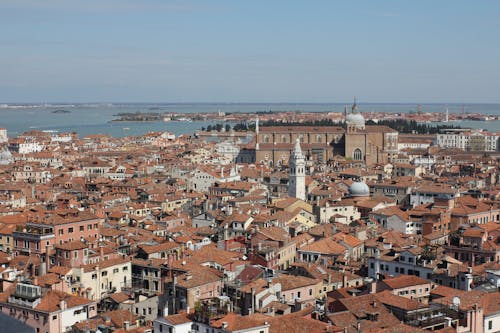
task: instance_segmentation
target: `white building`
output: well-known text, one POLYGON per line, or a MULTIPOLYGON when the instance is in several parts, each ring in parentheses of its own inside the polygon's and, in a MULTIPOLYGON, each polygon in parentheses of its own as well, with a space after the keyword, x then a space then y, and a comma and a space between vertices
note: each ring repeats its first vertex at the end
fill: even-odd
POLYGON ((19 154, 28 154, 42 151, 44 148, 45 147, 41 144, 35 141, 29 142, 28 141, 19 144, 19 154))
POLYGON ((4 128, 0 128, 0 143, 7 143, 8 141, 7 130, 4 128))
POLYGON ((465 150, 482 151, 496 151, 500 149, 499 144, 500 134, 484 131, 480 129, 476 130, 461 130, 451 129, 437 135, 437 144, 443 148, 457 148, 465 150))
POLYGON ((217 170, 213 169, 209 166, 200 166, 191 173, 191 177, 187 179, 189 188, 195 191, 206 193, 208 192, 210 187, 214 185, 216 182, 223 183, 241 180, 240 176, 235 168, 225 168, 222 166, 217 170))

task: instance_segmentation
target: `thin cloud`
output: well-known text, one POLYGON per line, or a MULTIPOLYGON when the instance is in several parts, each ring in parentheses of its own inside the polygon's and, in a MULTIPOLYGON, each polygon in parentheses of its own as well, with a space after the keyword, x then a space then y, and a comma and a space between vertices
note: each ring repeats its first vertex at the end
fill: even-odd
POLYGON ((380 17, 384 17, 391 18, 400 17, 401 15, 401 13, 395 12, 375 12, 370 14, 373 16, 380 17))
POLYGON ((177 12, 199 10, 209 8, 204 5, 198 3, 185 1, 173 1, 145 0, 141 1, 127 0, 88 0, 84 1, 76 0, 18 0, 14 1, 6 0, 0 0, 0 7, 16 8, 40 10, 66 10, 80 12, 106 12, 129 11, 160 11, 177 12))

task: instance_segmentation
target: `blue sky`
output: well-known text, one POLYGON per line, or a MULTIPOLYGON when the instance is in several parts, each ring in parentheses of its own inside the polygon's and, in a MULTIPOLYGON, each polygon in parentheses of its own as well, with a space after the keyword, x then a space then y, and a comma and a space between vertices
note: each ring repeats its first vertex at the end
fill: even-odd
POLYGON ((320 1, 266 0, 239 1, 97 0, 0 0, 0 102, 119 102, 345 102, 356 96, 363 102, 500 102, 500 1, 421 0, 375 1, 320 1))

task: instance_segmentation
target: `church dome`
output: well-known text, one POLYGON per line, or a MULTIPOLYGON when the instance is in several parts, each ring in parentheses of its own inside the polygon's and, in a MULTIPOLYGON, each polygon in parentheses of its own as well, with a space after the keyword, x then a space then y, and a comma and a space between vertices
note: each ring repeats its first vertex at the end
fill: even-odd
POLYGON ((357 182, 353 182, 353 183, 349 188, 349 192, 351 196, 357 197, 364 196, 368 196, 370 195, 370 191, 368 186, 366 183, 359 181, 357 182))
POLYGON ((2 149, 0 146, 0 165, 6 165, 12 162, 13 160, 12 154, 11 153, 8 149, 4 147, 2 149))
POLYGON ((355 127, 364 129, 365 127, 365 118, 359 113, 351 113, 347 115, 346 120, 347 125, 355 126, 355 127))

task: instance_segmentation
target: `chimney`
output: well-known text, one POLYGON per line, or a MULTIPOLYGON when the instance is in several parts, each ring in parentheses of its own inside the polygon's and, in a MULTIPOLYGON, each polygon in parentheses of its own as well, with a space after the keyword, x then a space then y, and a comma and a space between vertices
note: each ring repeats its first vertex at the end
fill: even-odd
POLYGON ((346 275, 347 274, 343 274, 343 286, 341 287, 346 288, 348 284, 348 279, 346 275))
POLYGON ((61 299, 59 304, 60 308, 60 310, 66 310, 67 308, 67 302, 63 299, 61 299))
POLYGON ((104 247, 101 245, 99 245, 100 255, 100 261, 103 261, 104 259, 104 247))
POLYGON ((255 313, 255 290, 252 286, 251 291, 251 299, 252 309, 251 313, 255 313))
POLYGON ((50 245, 46 245, 45 259, 46 273, 46 275, 49 271, 50 267, 50 245))
POLYGON ((375 281, 373 282, 371 282, 370 285, 370 294, 375 294, 377 291, 377 282, 375 281))

